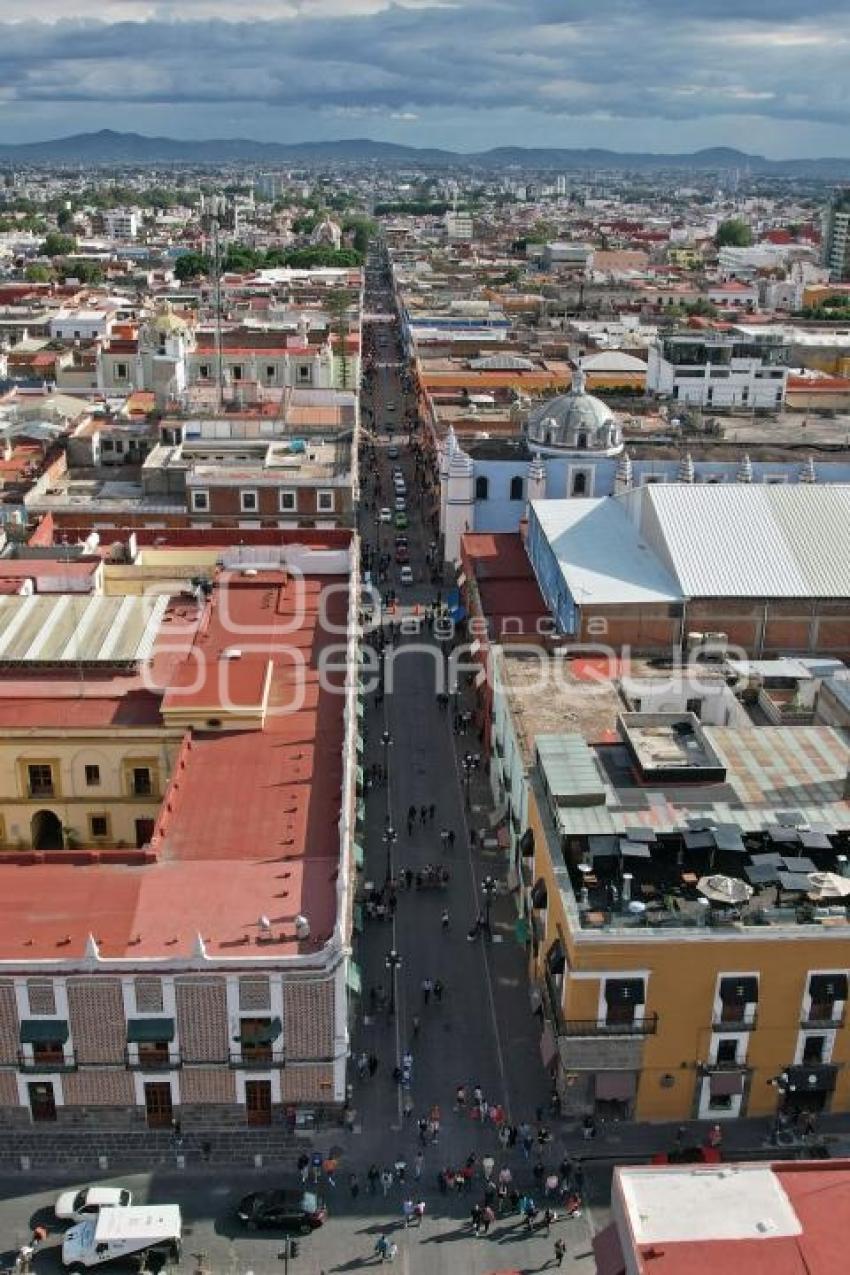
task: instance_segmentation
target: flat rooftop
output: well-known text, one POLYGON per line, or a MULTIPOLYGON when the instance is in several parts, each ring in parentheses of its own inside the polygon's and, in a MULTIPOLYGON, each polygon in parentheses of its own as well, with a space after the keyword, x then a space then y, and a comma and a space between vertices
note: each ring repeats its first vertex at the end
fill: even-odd
MULTIPOLYGON (((615 1169, 615 1195, 624 1212, 622 1219, 611 1227, 621 1258, 596 1269, 606 1272, 622 1268, 624 1254, 629 1261, 627 1269, 657 1275, 715 1275, 719 1272, 747 1271, 749 1275, 833 1275, 846 1267, 846 1234, 850 1219, 850 1162, 805 1161, 793 1163, 634 1167, 615 1169)), ((605 1232, 593 1244, 598 1254, 605 1249, 605 1232)))
MULTIPOLYGON (((262 729, 228 728, 227 721, 185 734, 149 845, 142 851, 24 852, 0 863, 0 960, 56 959, 81 956, 92 933, 103 958, 171 959, 191 956, 200 935, 209 956, 286 956, 316 952, 334 931, 339 870, 345 699, 332 685, 320 684, 318 670, 323 648, 338 644, 347 620, 348 576, 329 574, 301 578, 280 569, 248 574, 222 571, 201 614, 168 628, 151 681, 169 687, 172 703, 181 686, 187 689, 187 709, 193 710, 192 681, 183 675, 188 665, 239 661, 235 645, 250 657, 244 699, 255 701, 257 660, 268 678, 262 729), (295 918, 308 916, 312 932, 306 940, 295 937, 295 918), (258 917, 268 916, 272 930, 261 932, 258 917)), ((76 700, 65 698, 69 683, 44 700, 37 724, 44 727, 44 715, 68 732, 76 727, 75 704, 82 704, 86 728, 113 729, 116 707, 143 690, 133 678, 124 685, 115 680, 82 684, 76 700)), ((166 730, 156 689, 143 693, 148 729, 166 730)), ((7 690, 24 702, 21 682, 0 683, 0 720, 7 690)))

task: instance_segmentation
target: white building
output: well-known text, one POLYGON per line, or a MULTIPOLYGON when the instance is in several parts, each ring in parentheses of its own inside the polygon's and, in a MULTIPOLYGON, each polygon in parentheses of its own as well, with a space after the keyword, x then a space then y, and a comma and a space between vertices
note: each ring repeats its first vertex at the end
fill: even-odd
POLYGON ((693 332, 659 338, 649 349, 647 377, 647 389, 660 397, 703 408, 723 408, 736 407, 778 410, 784 405, 788 373, 789 347, 781 338, 693 332))
POLYGON ((114 313, 106 309, 62 308, 50 318, 49 331, 50 339, 91 341, 108 335, 115 319, 114 313))
POLYGON ((121 209, 106 210, 103 214, 104 231, 108 239, 117 240, 135 240, 139 230, 139 215, 136 211, 121 209))
POLYGON ((445 214, 444 221, 448 243, 463 242, 471 242, 474 236, 474 228, 473 219, 470 213, 465 211, 450 211, 445 214))

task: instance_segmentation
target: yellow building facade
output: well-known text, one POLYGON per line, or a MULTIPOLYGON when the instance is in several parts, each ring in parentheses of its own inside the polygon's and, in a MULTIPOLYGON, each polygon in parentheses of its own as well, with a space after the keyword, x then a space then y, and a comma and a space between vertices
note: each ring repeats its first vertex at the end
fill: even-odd
POLYGON ((843 1111, 850 1109, 850 1034, 844 1025, 850 930, 846 925, 748 927, 737 931, 709 927, 645 929, 594 928, 583 923, 560 840, 551 817, 545 784, 533 773, 528 800, 528 824, 534 843, 530 975, 539 992, 543 1027, 542 1052, 559 1088, 566 1112, 651 1121, 674 1121, 772 1115, 780 1108, 843 1111))

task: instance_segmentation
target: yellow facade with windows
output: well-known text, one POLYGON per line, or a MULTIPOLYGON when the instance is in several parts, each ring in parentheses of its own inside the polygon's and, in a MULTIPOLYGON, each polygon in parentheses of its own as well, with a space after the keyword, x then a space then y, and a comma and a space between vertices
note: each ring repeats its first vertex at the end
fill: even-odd
POLYGON ((35 730, 6 730, 0 743, 0 804, 2 843, 7 850, 91 847, 135 847, 158 812, 182 738, 181 730, 147 727, 143 729, 35 730))
MULTIPOLYGON (((592 1094, 593 1080, 582 1090, 589 1069, 634 1072, 634 1092, 628 1115, 636 1120, 673 1121, 734 1115, 774 1115, 784 1094, 775 1082, 785 1072, 804 1063, 807 1037, 822 1036, 828 1041, 825 1055, 818 1061, 834 1067, 834 1087, 826 1096, 824 1110, 850 1111, 850 1029, 844 1025, 844 1003, 836 1002, 832 1021, 813 1021, 808 992, 813 974, 846 974, 850 963, 850 928, 814 926, 749 927, 739 933, 708 928, 608 931, 581 927, 576 902, 540 785, 531 781, 527 817, 534 836, 534 879, 539 900, 545 891, 545 906, 534 908, 531 975, 546 1007, 550 997, 556 1000, 562 1031, 544 1014, 559 1049, 553 1067, 565 1092, 592 1094), (605 984, 608 980, 641 979, 645 998, 633 1039, 605 1028, 605 984), (719 1040, 738 1041, 742 1091, 732 1110, 712 1109, 707 1098, 719 1040), (757 980, 757 1003, 749 1006, 749 1021, 719 1021, 727 1010, 717 1001, 721 978, 733 982, 738 975, 757 980), (547 956, 558 946, 563 953, 563 973, 557 978, 547 977, 547 956), (586 1023, 592 1026, 579 1045, 568 1035, 586 1023)), ((578 1100, 573 1110, 593 1110, 578 1100)))

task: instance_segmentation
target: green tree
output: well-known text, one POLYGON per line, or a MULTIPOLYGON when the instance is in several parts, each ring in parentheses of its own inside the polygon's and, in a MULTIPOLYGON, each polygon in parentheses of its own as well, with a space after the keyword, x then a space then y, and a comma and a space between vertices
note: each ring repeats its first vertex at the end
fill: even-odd
POLYGON ((752 233, 748 224, 740 218, 733 218, 722 222, 718 228, 715 238, 716 247, 730 246, 745 247, 752 245, 752 233))
POLYGON ((76 241, 73 236, 65 235, 58 232, 49 232, 40 248, 40 255, 52 258, 67 256, 76 250, 76 241))
POLYGON ((73 224, 73 211, 67 207, 63 206, 57 212, 56 218, 58 227, 60 231, 67 231, 73 224))
POLYGON ((324 307, 327 311, 331 321, 331 328, 338 339, 342 388, 348 388, 349 366, 346 345, 346 339, 348 335, 348 327, 347 316, 353 301, 353 295, 344 289, 333 289, 324 300, 324 307))
POLYGON ((174 269, 175 276, 179 282, 183 283, 207 274, 210 268, 209 258, 203 254, 196 252, 187 252, 175 260, 174 269))
POLYGON ((99 262, 82 259, 75 259, 71 258, 62 260, 57 267, 61 279, 73 278, 84 284, 95 285, 102 283, 104 278, 104 271, 102 266, 99 262))
POLYGON ((369 243, 376 230, 376 223, 364 215, 350 215, 344 219, 342 226, 343 232, 352 233, 353 248, 364 257, 368 249, 369 243))
POLYGON ((24 272, 24 277, 28 282, 39 283, 51 282, 55 276, 54 271, 42 263, 31 263, 26 268, 24 272))

